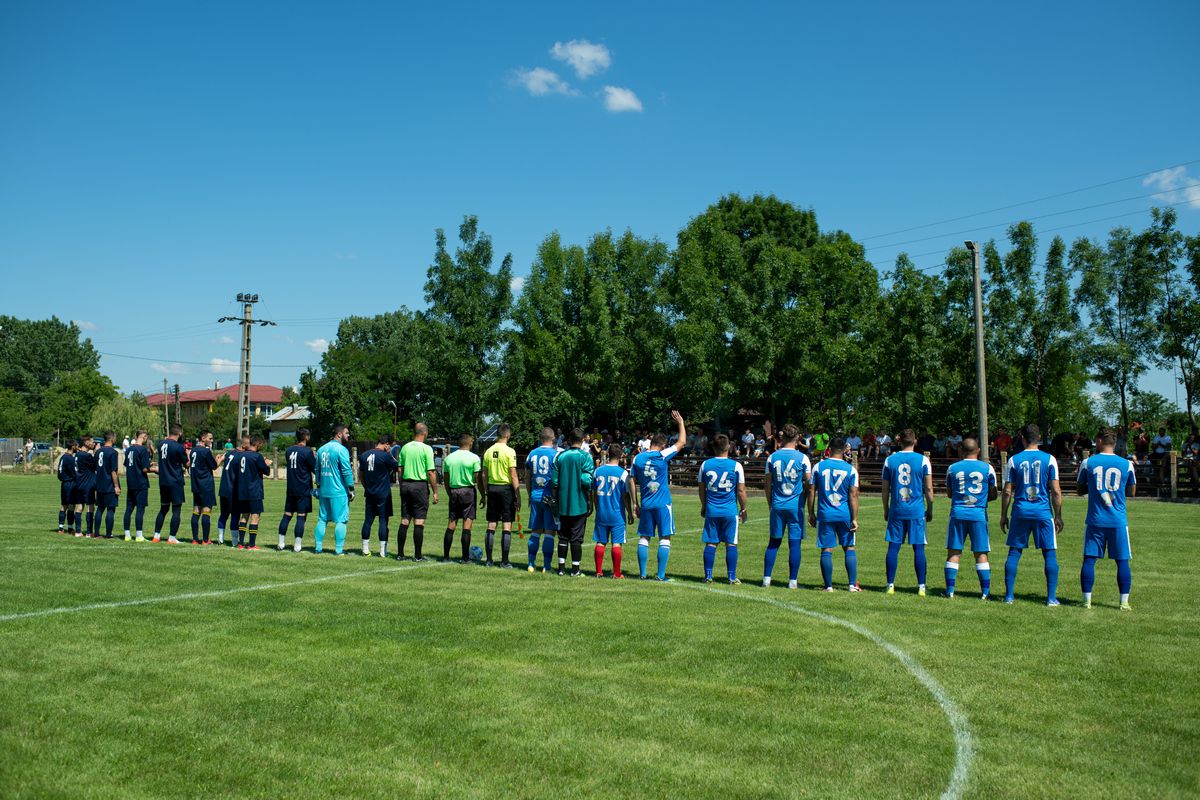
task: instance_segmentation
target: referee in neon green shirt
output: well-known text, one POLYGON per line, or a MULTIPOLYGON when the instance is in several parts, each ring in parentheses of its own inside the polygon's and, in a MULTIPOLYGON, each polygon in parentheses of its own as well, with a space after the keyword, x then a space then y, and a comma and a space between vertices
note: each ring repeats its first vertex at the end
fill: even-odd
POLYGON ((425 441, 429 431, 425 422, 415 424, 413 440, 402 446, 398 459, 400 466, 400 483, 401 517, 398 535, 398 551, 397 560, 405 560, 404 552, 410 519, 413 523, 414 549, 414 560, 420 562, 426 560, 422 553, 424 528, 429 504, 429 497, 431 490, 434 505, 438 503, 438 485, 433 450, 425 441))
POLYGON ((516 453, 508 443, 512 428, 507 424, 500 424, 497 430, 498 440, 484 452, 483 467, 487 482, 486 504, 487 508, 487 529, 485 541, 486 566, 493 566, 493 552, 496 524, 502 525, 502 560, 500 566, 504 568, 514 568, 509 559, 512 523, 520 506, 519 483, 516 453))

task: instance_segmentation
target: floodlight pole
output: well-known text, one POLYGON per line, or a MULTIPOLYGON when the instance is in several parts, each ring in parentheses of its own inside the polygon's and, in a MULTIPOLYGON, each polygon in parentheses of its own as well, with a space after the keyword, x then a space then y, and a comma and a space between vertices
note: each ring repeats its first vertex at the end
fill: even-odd
POLYGON ((983 323, 982 282, 981 277, 979 243, 974 241, 966 241, 965 245, 972 255, 973 266, 975 336, 976 344, 977 402, 978 406, 980 455, 983 461, 989 461, 988 417, 986 387, 986 370, 983 323))
POLYGON ((237 439, 249 436, 249 401, 251 350, 251 330, 254 325, 275 326, 276 322, 264 320, 256 320, 252 318, 252 306, 259 302, 259 295, 250 293, 238 293, 235 300, 243 305, 243 313, 241 317, 221 317, 218 322, 236 322, 242 325, 242 340, 239 387, 237 439))

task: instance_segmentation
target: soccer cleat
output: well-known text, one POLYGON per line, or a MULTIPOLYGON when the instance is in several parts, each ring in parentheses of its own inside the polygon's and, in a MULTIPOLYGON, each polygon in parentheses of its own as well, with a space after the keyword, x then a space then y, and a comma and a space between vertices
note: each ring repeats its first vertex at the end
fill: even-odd
POLYGON ((919 597, 926 597, 926 588, 923 586, 919 586, 917 593, 919 597))
POLYGON ((160 543, 161 541, 160 535, 156 533, 152 538, 152 543, 160 543))
POLYGON ((769 588, 771 584, 771 577, 764 577, 762 580, 762 586, 765 588, 769 588))
POLYGON ((944 595, 946 599, 954 599, 955 595, 953 590, 947 590, 944 595))
POLYGON ((544 566, 541 570, 541 574, 549 574, 550 572, 549 568, 545 567, 544 566))
POLYGON ((170 544, 179 544, 179 540, 175 537, 171 536, 173 537, 169 537, 168 542, 170 544))
POLYGON ((247 549, 254 551, 259 551, 260 549, 257 545, 253 545, 247 549))
POLYGON ((146 540, 144 536, 140 534, 138 535, 137 535, 134 541, 137 542, 145 542, 146 540))
POLYGON ((191 544, 196 545, 202 545, 201 541, 196 539, 192 539, 194 540, 191 540, 191 544))
POLYGON ((603 572, 595 572, 594 577, 603 579, 605 576, 603 572))
POLYGON ((569 572, 570 577, 577 578, 583 575, 582 571, 577 568, 569 572))
POLYGON ((1056 599, 1048 599, 1046 605, 1048 607, 1056 607, 1060 606, 1060 602, 1056 599))
POLYGON ((988 594, 982 594, 980 598, 981 601, 986 602, 990 600, 990 595, 988 594))
POLYGON ((1004 597, 1003 603, 1011 605, 1014 604, 1014 596, 1008 595, 1004 597))
POLYGON ((1125 601, 1120 603, 1119 608, 1120 611, 1129 612, 1133 611, 1130 604, 1129 601, 1125 601))
POLYGON ((885 594, 890 595, 894 595, 895 593, 894 584, 888 584, 885 591, 885 594))
MULTIPOLYGON (((502 562, 499 566, 503 569, 515 569, 514 565, 509 562, 502 562)), ((414 559, 416 562, 425 561, 426 559, 422 557, 414 559)))
POLYGON ((246 549, 246 548, 243 544, 238 544, 236 547, 237 550, 242 550, 246 549))
POLYGON ((362 553, 365 557, 370 555, 370 549, 368 544, 364 544, 362 548, 362 553))
POLYGON ((77 532, 73 535, 78 538, 81 538, 85 535, 81 532, 77 532))
POLYGON ((639 575, 640 580, 646 581, 650 579, 648 575, 639 575))
POLYGON ((656 577, 657 582, 667 583, 672 582, 672 578, 668 577, 664 577, 660 578, 656 577))
POLYGON ((302 551, 302 545, 300 541, 297 541, 294 546, 293 548, 294 552, 298 553, 302 551))
POLYGON ((713 579, 710 577, 706 577, 703 579, 703 583, 708 584, 709 584, 713 583, 713 579))
POLYGON ((1092 602, 1090 598, 1083 600, 1082 607, 1085 609, 1092 609, 1092 602))
POLYGON ((833 586, 827 586, 822 589, 822 591, 831 593, 835 591, 833 586))
POLYGON ((612 576, 613 579, 623 579, 626 577, 621 573, 614 573, 612 576))
POLYGON ((741 581, 737 578, 732 578, 728 580, 729 585, 740 585, 741 581))
POLYGON ((531 564, 527 566, 527 571, 530 573, 535 573, 535 567, 531 564))
POLYGON ((287 550, 287 549, 286 545, 277 545, 277 548, 276 548, 278 552, 283 552, 287 550))
POLYGON ((132 541, 132 538, 130 533, 126 532, 124 535, 124 541, 132 541))
POLYGON ((560 568, 556 571, 556 575, 562 577, 566 575, 567 574, 565 570, 561 568, 560 568))
POLYGON ((489 559, 484 562, 484 566, 487 567, 493 567, 495 566, 494 562, 489 559))
POLYGON ((798 589, 798 582, 794 580, 789 580, 788 589, 798 589))
POLYGON ((851 592, 861 593, 863 591, 858 583, 854 583, 848 587, 848 591, 851 592))

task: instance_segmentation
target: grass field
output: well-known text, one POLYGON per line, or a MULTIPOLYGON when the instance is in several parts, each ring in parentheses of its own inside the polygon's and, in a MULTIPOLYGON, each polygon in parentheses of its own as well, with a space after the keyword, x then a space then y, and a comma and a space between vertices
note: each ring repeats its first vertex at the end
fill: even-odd
MULTIPOLYGON (((0 477, 0 795, 7 797, 579 797, 935 797, 1193 797, 1200 794, 1200 687, 1200 602, 1194 577, 1200 558, 1200 507, 1141 501, 1131 504, 1134 613, 1118 614, 1113 564, 1099 568, 1093 610, 1078 606, 1083 500, 1069 499, 1061 548, 1063 608, 1046 609, 1040 554, 1023 559, 1016 606, 979 602, 973 569, 962 569, 957 599, 943 599, 939 547, 929 547, 930 597, 917 598, 910 559, 902 560, 896 596, 884 596, 882 526, 877 499, 865 499, 860 544, 861 595, 820 593, 817 548, 806 540, 800 591, 759 587, 766 534, 766 502, 755 498, 742 533, 741 587, 703 589, 698 505, 692 492, 675 491, 679 534, 670 560, 674 583, 562 578, 471 566, 400 564, 392 560, 74 539, 52 533, 58 490, 52 477, 8 477, 0 477)), ((263 540, 273 546, 284 486, 270 482, 263 540)), ((433 508, 427 551, 439 555, 445 504, 433 508)), ((353 506, 348 549, 358 551, 361 505, 353 506)), ((943 531, 946 501, 939 500, 934 530, 943 531)), ((629 545, 625 571, 636 573, 635 547, 629 545)), ((514 542, 514 561, 525 562, 524 541, 514 542)), ((834 580, 845 589, 840 555, 834 580)), ((1002 551, 993 578, 1002 587, 1002 551)))

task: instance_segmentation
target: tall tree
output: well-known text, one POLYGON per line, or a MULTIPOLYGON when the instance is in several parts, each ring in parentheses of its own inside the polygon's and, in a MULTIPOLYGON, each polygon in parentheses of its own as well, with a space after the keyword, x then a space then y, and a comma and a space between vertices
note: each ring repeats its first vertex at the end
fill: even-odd
POLYGON ((943 292, 940 278, 919 271, 904 252, 897 257, 892 273, 892 282, 882 299, 888 312, 879 316, 877 328, 871 336, 876 343, 878 402, 891 414, 892 424, 915 427, 937 421, 931 419, 930 409, 936 405, 939 390, 936 380, 937 369, 930 366, 942 364, 939 335, 943 303, 943 292))
MULTIPOLYGON (((124 435, 132 436, 140 429, 146 429, 152 437, 162 434, 163 426, 162 416, 159 409, 149 407, 143 398, 118 396, 112 399, 100 401, 93 409, 89 421, 89 429, 98 434, 107 431, 112 431, 117 434, 118 440, 124 435)), ((236 405, 234 411, 234 421, 236 421, 236 405)))
POLYGON ((1179 383, 1184 389, 1186 413, 1191 427, 1196 425, 1194 411, 1200 362, 1200 236, 1186 238, 1175 228, 1176 212, 1173 208, 1162 209, 1154 208, 1152 212, 1152 224, 1139 236, 1139 247, 1145 250, 1147 257, 1156 264, 1163 288, 1157 313, 1162 325, 1158 363, 1165 368, 1177 370, 1179 383), (1179 259, 1187 254, 1187 269, 1180 269, 1179 259))

